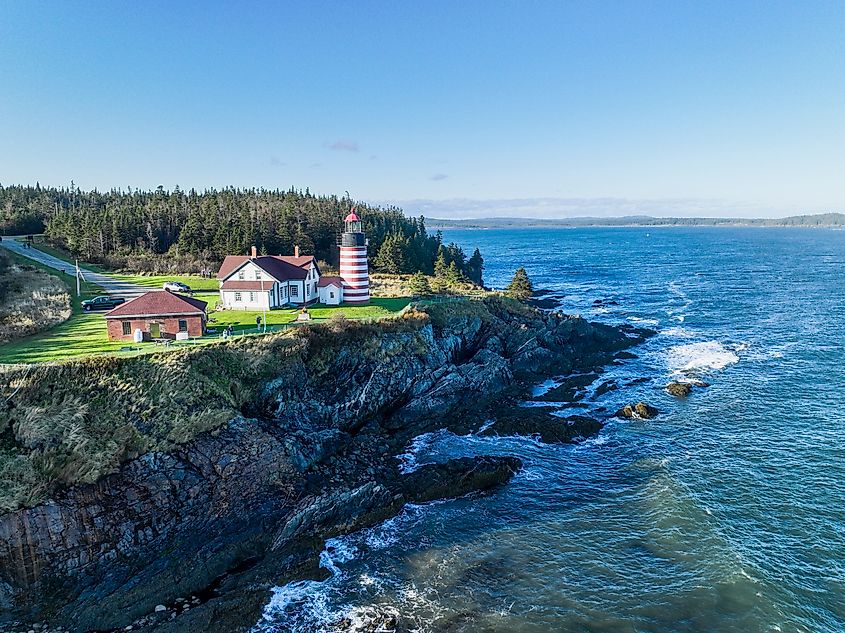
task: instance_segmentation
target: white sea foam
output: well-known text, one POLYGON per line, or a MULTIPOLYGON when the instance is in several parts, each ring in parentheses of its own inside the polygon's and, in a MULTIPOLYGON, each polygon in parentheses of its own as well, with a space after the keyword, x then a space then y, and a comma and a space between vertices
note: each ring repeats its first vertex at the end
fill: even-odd
POLYGON ((707 341, 674 346, 667 351, 667 363, 671 371, 675 373, 693 373, 707 371, 720 370, 732 364, 739 362, 739 357, 735 351, 716 341, 707 341))
POLYGON ((341 573, 338 565, 354 559, 358 553, 358 549, 353 545, 349 539, 341 537, 327 540, 325 548, 320 555, 320 566, 328 570, 334 575, 341 573))
POLYGON ((646 325, 652 325, 650 326, 658 325, 659 321, 657 319, 643 318, 631 316, 632 317, 628 317, 628 320, 635 323, 646 325))
POLYGON ((551 378, 550 378, 537 385, 533 386, 531 393, 532 397, 538 397, 543 395, 552 389, 555 388, 561 384, 561 381, 551 378))
POLYGON ((682 338, 689 338, 693 336, 693 333, 689 330, 685 328, 681 327, 673 327, 671 328, 663 329, 660 333, 664 335, 682 338))

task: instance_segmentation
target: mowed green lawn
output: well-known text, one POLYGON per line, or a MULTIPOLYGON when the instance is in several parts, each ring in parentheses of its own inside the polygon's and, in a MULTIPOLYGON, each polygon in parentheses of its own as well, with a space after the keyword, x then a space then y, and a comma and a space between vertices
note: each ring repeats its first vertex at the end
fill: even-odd
MULTIPOLYGON (((408 298, 371 298, 369 305, 359 306, 346 305, 336 306, 313 305, 308 310, 314 322, 322 322, 339 313, 350 319, 375 319, 387 317, 397 313, 407 306, 412 301, 408 298)), ((231 325, 235 332, 248 331, 257 332, 257 317, 264 318, 265 314, 261 311, 222 310, 216 312, 213 307, 218 299, 218 294, 206 294, 198 293, 194 297, 209 302, 209 328, 220 330, 231 325)), ((295 322, 300 312, 300 308, 285 308, 266 311, 266 322, 269 328, 277 329, 281 326, 295 322)))
MULTIPOLYGON (((54 361, 93 354, 112 353, 120 355, 136 354, 163 350, 153 343, 137 344, 131 341, 108 341, 105 318, 101 312, 88 313, 81 310, 80 301, 102 293, 102 288, 86 282, 83 286, 83 298, 72 297, 73 314, 69 320, 44 332, 0 346, 0 363, 28 363, 54 361)), ((129 275, 113 274, 103 271, 116 279, 159 290, 166 281, 180 281, 195 290, 194 297, 207 302, 210 335, 187 342, 173 342, 173 348, 210 342, 220 340, 223 329, 231 325, 235 334, 258 334, 256 318, 265 314, 260 311, 215 311, 219 298, 219 281, 198 276, 160 275, 129 275)), ((372 298, 369 304, 362 306, 330 306, 316 305, 309 308, 313 322, 322 322, 339 313, 350 319, 378 319, 396 314, 409 304, 410 298, 372 298)), ((275 332, 295 324, 300 311, 299 307, 266 311, 267 332, 275 332)), ((42 269, 61 278, 75 296, 75 278, 22 257, 12 254, 16 260, 42 269)), ((67 260, 67 254, 39 243, 35 247, 67 260)))
POLYGON ((164 283, 171 281, 183 283, 192 289, 192 291, 207 292, 217 292, 219 288, 219 281, 215 278, 205 278, 198 275, 131 275, 112 273, 107 273, 112 277, 118 280, 146 287, 152 290, 161 290, 164 283))
MULTIPOLYGON (((73 315, 68 321, 42 333, 4 345, 0 346, 0 363, 29 363, 55 361, 93 354, 111 353, 118 355, 127 355, 162 351, 161 347, 149 342, 138 344, 128 341, 112 342, 108 340, 105 320, 102 313, 87 313, 78 311, 77 304, 73 315)), ((173 342, 172 348, 206 343, 220 340, 223 328, 231 324, 235 334, 257 334, 256 317, 264 315, 260 312, 246 311, 213 311, 218 297, 217 293, 199 293, 195 296, 209 303, 209 328, 215 331, 204 337, 187 342, 173 342)), ((309 310, 314 322, 326 321, 334 314, 341 313, 348 319, 372 319, 385 317, 398 313, 411 301, 405 298, 374 298, 368 306, 312 306, 309 310)), ((300 309, 281 309, 266 312, 268 332, 276 332, 295 322, 300 309)))

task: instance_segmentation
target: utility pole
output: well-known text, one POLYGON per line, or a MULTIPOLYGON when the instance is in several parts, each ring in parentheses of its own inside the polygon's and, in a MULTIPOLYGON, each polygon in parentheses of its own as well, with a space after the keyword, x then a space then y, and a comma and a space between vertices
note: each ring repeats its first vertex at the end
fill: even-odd
POLYGON ((268 299, 266 304, 262 299, 263 315, 263 321, 262 319, 263 327, 263 333, 266 333, 267 326, 266 319, 266 307, 269 302, 269 296, 264 294, 264 278, 263 280, 264 275, 262 273, 261 278, 261 289, 262 297, 268 299))
POLYGON ((81 273, 78 262, 78 259, 76 259, 76 279, 77 297, 81 296, 81 285, 80 281, 81 273))

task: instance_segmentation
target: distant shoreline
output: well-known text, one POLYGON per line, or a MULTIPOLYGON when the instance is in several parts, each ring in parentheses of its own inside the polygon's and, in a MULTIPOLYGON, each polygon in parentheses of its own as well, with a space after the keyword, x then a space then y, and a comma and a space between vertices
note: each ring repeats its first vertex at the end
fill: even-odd
POLYGON ((823 214, 793 216, 782 218, 696 218, 636 216, 629 216, 610 218, 582 217, 554 219, 526 218, 488 218, 455 220, 432 218, 426 218, 428 229, 455 229, 548 228, 609 228, 642 227, 660 228, 667 227, 714 227, 805 228, 845 228, 845 214, 837 213, 823 214))

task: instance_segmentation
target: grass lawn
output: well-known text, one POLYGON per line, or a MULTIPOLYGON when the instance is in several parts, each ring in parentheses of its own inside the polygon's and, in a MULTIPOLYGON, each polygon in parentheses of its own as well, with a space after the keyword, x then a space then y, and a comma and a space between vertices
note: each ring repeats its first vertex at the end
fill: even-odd
MULTIPOLYGON (((102 313, 85 313, 79 307, 79 301, 75 299, 73 316, 67 321, 49 330, 33 336, 0 346, 0 363, 26 363, 55 361, 92 354, 111 353, 122 355, 139 354, 163 350, 152 343, 136 344, 130 341, 109 341, 107 337, 106 324, 102 313), (133 351, 119 351, 126 347, 132 347, 133 351)), ((209 328, 217 330, 214 334, 187 342, 174 343, 173 348, 218 341, 224 327, 231 325, 235 333, 248 334, 256 333, 256 316, 262 316, 262 312, 244 311, 213 311, 218 293, 197 293, 196 297, 209 303, 209 317, 215 321, 209 323, 209 328)), ((314 306, 308 309, 314 321, 323 321, 340 312, 350 319, 372 319, 385 317, 400 312, 411 300, 406 298, 373 298, 368 306, 314 306)), ((277 331, 296 320, 299 308, 267 311, 268 332, 277 331)))
MULTIPOLYGON (((99 353, 137 354, 163 349, 151 343, 136 344, 128 341, 109 342, 103 313, 88 313, 81 310, 81 300, 104 293, 103 289, 91 282, 82 282, 82 297, 75 296, 75 277, 61 272, 10 252, 9 255, 19 263, 36 267, 60 278, 71 292, 73 313, 69 320, 44 332, 0 346, 0 363, 27 363, 53 361, 99 353), (119 351, 131 346, 133 351, 119 351)), ((159 290, 165 281, 181 281, 196 291, 195 297, 208 303, 209 329, 215 330, 214 334, 186 343, 174 343, 173 347, 219 340, 223 328, 231 325, 235 333, 248 334, 257 332, 256 318, 264 314, 259 311, 216 311, 215 307, 219 299, 219 281, 198 276, 157 275, 125 275, 108 273, 99 267, 86 265, 120 280, 159 290)), ((314 322, 324 321, 339 313, 350 319, 378 319, 396 314, 408 305, 411 299, 400 297, 373 298, 368 305, 314 306, 308 308, 314 322)), ((276 331, 296 322, 300 308, 285 308, 266 312, 268 331, 276 331)), ((68 253, 39 242, 34 247, 70 262, 68 253)))
MULTIPOLYGON (((320 322, 328 319, 334 314, 340 313, 349 319, 374 319, 386 317, 397 313, 410 303, 410 298, 371 298, 369 305, 359 306, 346 305, 332 306, 319 305, 308 307, 313 321, 320 322)), ((207 295, 198 293, 196 297, 209 303, 209 327, 219 329, 232 325, 234 332, 247 331, 256 331, 256 318, 265 314, 260 311, 248 311, 232 310, 214 311, 213 309, 218 297, 216 293, 207 295)), ((268 327, 276 329, 281 326, 295 322, 300 311, 299 307, 271 310, 266 313, 268 327)))
POLYGON ((205 278, 198 275, 130 275, 114 273, 107 273, 109 276, 121 281, 135 284, 152 289, 161 290, 165 282, 174 281, 183 283, 190 287, 193 291, 218 293, 219 287, 219 281, 215 278, 205 278))
MULTIPOLYGON (((135 284, 152 289, 162 289, 163 284, 168 281, 175 281, 183 283, 198 291, 218 291, 219 284, 216 278, 205 278, 198 275, 131 275, 115 273, 99 265, 81 261, 79 266, 95 272, 106 274, 118 280, 135 284)), ((36 237, 32 247, 71 264, 75 263, 74 257, 67 251, 43 241, 43 237, 36 237)))
POLYGON ((37 268, 57 277, 64 283, 71 296, 72 316, 66 321, 46 331, 24 338, 0 346, 0 363, 22 363, 61 359, 69 356, 118 349, 121 345, 108 343, 105 331, 105 324, 101 314, 84 312, 81 308, 81 300, 104 293, 101 287, 89 282, 81 282, 82 297, 76 297, 75 276, 68 275, 12 252, 5 252, 18 264, 37 268))

